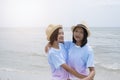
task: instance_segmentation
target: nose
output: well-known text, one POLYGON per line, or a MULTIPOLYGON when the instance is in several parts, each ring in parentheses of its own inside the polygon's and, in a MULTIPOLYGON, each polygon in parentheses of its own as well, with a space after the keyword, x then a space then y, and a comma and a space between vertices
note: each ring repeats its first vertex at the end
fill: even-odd
POLYGON ((64 38, 64 34, 59 35, 63 38, 64 38))
POLYGON ((77 31, 76 35, 80 35, 79 31, 78 33, 77 31))

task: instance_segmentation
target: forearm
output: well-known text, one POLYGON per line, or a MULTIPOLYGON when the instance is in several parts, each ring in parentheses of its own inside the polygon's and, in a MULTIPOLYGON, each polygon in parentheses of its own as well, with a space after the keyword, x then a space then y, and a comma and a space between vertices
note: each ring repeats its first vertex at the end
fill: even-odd
POLYGON ((95 72, 93 71, 91 72, 90 73, 88 77, 87 76, 88 80, 93 80, 95 75, 95 72))
POLYGON ((78 73, 78 72, 69 67, 67 64, 63 64, 62 66, 66 71, 75 76, 82 79, 83 78, 87 77, 86 76, 78 73))
POLYGON ((93 80, 95 75, 95 69, 94 68, 90 68, 90 72, 87 78, 89 79, 87 80, 93 80))

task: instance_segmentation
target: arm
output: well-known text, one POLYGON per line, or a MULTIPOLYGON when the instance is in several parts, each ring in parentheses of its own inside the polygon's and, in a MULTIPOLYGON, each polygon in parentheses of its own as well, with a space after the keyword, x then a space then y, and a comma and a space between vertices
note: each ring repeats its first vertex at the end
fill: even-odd
POLYGON ((67 64, 62 64, 61 66, 68 72, 79 78, 85 78, 86 76, 78 73, 78 72, 69 67, 67 64))
POLYGON ((89 75, 85 78, 81 80, 93 80, 95 75, 95 68, 93 67, 89 67, 90 74, 89 72, 89 75))
POLYGON ((50 47, 51 49, 51 46, 49 42, 48 42, 45 47, 44 49, 46 54, 48 51, 50 47))
POLYGON ((88 78, 91 78, 88 80, 93 80, 93 79, 95 75, 95 68, 93 67, 89 67, 90 74, 89 72, 88 78))
POLYGON ((88 49, 89 56, 88 57, 87 66, 89 69, 89 73, 88 77, 87 77, 84 79, 82 80, 93 80, 94 76, 95 76, 95 72, 94 61, 94 56, 92 48, 89 46, 88 49))

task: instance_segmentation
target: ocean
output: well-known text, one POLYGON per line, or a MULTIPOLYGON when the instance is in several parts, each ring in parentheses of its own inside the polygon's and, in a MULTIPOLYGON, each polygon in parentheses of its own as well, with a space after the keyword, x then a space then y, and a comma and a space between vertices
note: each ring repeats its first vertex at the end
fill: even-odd
POLYGON ((100 66, 107 69, 112 70, 120 70, 120 60, 119 62, 120 54, 120 35, 119 31, 120 33, 120 29, 118 26, 117 28, 115 27, 110 28, 112 27, 108 28, 92 28, 91 31, 92 31, 92 35, 90 39, 89 40, 89 41, 91 45, 91 47, 92 45, 94 50, 95 56, 95 63, 100 66))
MULTIPOLYGON (((44 51, 44 47, 47 43, 45 32, 45 28, 43 27, 4 27, 0 27, 0 71, 19 72, 26 72, 36 74, 38 74, 45 71, 50 71, 49 66, 47 60, 47 56, 45 52, 44 51)), ((118 74, 120 73, 120 60, 119 62, 120 56, 120 27, 90 27, 91 35, 88 39, 89 44, 91 45, 94 51, 95 62, 95 66, 97 66, 103 69, 107 72, 110 72, 118 74)), ((71 30, 69 27, 65 27, 64 29, 65 33, 65 40, 71 40, 72 34, 71 30)), ((119 80, 119 77, 117 76, 114 77, 118 77, 114 79, 117 80, 119 80)), ((99 76, 97 73, 95 74, 99 76)), ((109 79, 107 80, 111 80, 113 79, 109 79)), ((111 74, 107 75, 110 76, 110 75, 111 74)), ((101 79, 104 80, 106 79, 101 79)))

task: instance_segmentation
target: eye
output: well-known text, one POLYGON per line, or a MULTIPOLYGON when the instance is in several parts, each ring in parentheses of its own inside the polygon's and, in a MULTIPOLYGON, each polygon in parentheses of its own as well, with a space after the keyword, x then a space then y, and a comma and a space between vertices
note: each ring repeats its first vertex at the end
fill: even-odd
POLYGON ((75 32, 78 32, 78 30, 75 30, 75 32))
POLYGON ((64 32, 60 32, 57 34, 62 35, 60 34, 64 35, 64 32))

